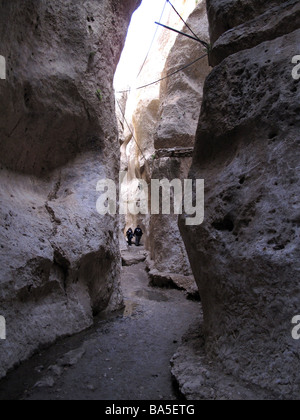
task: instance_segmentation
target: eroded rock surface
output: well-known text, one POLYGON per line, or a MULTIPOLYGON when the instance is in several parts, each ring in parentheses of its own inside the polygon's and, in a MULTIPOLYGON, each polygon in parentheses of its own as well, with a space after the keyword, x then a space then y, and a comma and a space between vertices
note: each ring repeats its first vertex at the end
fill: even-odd
POLYGON ((117 179, 119 167, 119 151, 117 127, 114 115, 113 76, 124 42, 131 15, 139 2, 135 0, 116 2, 112 0, 79 2, 54 0, 50 2, 22 1, 17 0, 13 2, 0 1, 0 52, 7 60, 7 80, 0 81, 0 216, 1 220, 0 237, 0 314, 7 318, 7 340, 0 343, 0 378, 16 364, 28 357, 39 347, 54 341, 59 337, 77 332, 91 325, 94 313, 119 307, 121 300, 119 288, 120 255, 118 247, 118 220, 110 217, 101 217, 96 213, 97 183, 102 178, 117 179))
MULTIPOLYGON (((187 179, 192 160, 188 152, 194 146, 195 136, 203 94, 204 81, 210 70, 208 64, 207 56, 189 68, 161 82, 160 97, 160 103, 158 113, 158 123, 155 135, 155 159, 153 163, 152 178, 157 179, 165 178, 169 180, 180 179, 187 179)), ((157 271, 180 274, 187 276, 187 282, 192 274, 187 254, 178 227, 178 217, 174 215, 152 215, 150 225, 150 243, 151 257, 154 261, 157 271)), ((167 59, 163 75, 169 74, 175 69, 190 63, 205 54, 202 45, 179 35, 167 59)), ((205 5, 205 1, 201 1, 188 19, 188 24, 202 40, 208 41, 208 25, 205 5)))
MULTIPOLYGON (((281 36, 285 35, 298 29, 300 25, 300 5, 298 0, 283 1, 265 2, 259 9, 263 12, 260 16, 256 11, 252 18, 252 14, 247 14, 247 18, 238 25, 230 30, 222 34, 214 44, 210 57, 210 61, 212 65, 218 64, 229 55, 258 45, 263 42, 275 39, 281 36)), ((238 5, 235 5, 238 11, 234 14, 240 17, 240 9, 238 5)), ((220 30, 222 24, 214 30, 220 30)), ((212 31, 213 38, 216 33, 212 31)), ((247 6, 244 6, 245 10, 247 10, 247 6)))
POLYGON ((185 291, 188 299, 193 300, 199 301, 200 299, 199 292, 193 276, 188 276, 180 275, 172 273, 165 272, 161 272, 155 269, 149 271, 150 282, 150 286, 155 287, 176 289, 185 291))
POLYGON ((131 266, 136 265, 145 261, 147 257, 147 253, 146 251, 124 250, 121 252, 122 260, 122 266, 128 267, 131 266))
POLYGON ((203 334, 201 330, 201 325, 195 325, 183 338, 182 343, 171 360, 172 374, 178 385, 180 393, 188 400, 265 400, 278 397, 278 395, 262 390, 258 387, 249 384, 235 378, 216 368, 205 352, 205 342, 203 334))
POLYGON ((295 22, 298 18, 298 6, 293 2, 230 1, 210 0, 208 4, 212 41, 218 39, 216 47, 227 38, 226 56, 208 77, 204 91, 204 100, 196 138, 196 145, 190 177, 206 180, 205 221, 202 226, 186 227, 182 216, 180 225, 202 300, 204 312, 204 344, 207 358, 223 372, 245 382, 249 388, 254 385, 261 389, 260 396, 266 390, 282 398, 299 397, 299 343, 291 338, 292 319, 299 311, 299 272, 300 268, 299 225, 299 102, 299 82, 292 78, 292 57, 299 52, 300 29, 295 30, 295 22), (248 26, 250 30, 263 22, 262 13, 274 13, 279 21, 287 10, 293 11, 283 30, 273 32, 272 39, 261 37, 253 47, 251 35, 240 52, 236 52, 241 25, 248 26))
POLYGON ((207 0, 207 8, 210 26, 210 31, 211 39, 213 43, 224 33, 258 17, 262 15, 267 11, 272 9, 277 11, 276 7, 280 6, 284 3, 289 3, 281 0, 268 0, 268 2, 261 0, 243 0, 243 2, 236 0, 207 0))

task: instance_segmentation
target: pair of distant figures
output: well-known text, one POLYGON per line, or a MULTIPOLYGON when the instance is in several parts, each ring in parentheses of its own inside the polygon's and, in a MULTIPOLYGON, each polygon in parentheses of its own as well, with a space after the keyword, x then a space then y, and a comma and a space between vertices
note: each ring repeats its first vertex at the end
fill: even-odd
POLYGON ((133 232, 132 228, 129 228, 126 234, 129 246, 132 246, 132 240, 135 236, 135 244, 136 246, 140 246, 140 242, 143 235, 143 232, 139 225, 138 225, 134 232, 133 232))

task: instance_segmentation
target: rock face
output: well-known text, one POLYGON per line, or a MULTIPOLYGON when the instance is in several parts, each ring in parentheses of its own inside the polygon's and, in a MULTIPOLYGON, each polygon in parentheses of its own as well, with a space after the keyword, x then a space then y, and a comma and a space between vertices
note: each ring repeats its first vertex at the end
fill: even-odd
MULTIPOLYGON (((160 91, 160 97, 158 113, 158 123, 155 135, 155 150, 168 149, 176 147, 180 148, 193 147, 195 140, 195 133, 200 115, 199 104, 202 102, 204 81, 210 70, 208 63, 207 57, 204 57, 189 68, 166 79, 161 82, 160 91)), ((206 51, 201 44, 179 35, 168 56, 162 76, 164 77, 171 73, 177 69, 191 63, 202 56, 205 55, 206 51)), ((200 39, 209 42, 208 29, 208 24, 205 1, 200 1, 195 9, 189 17, 187 22, 200 39)), ((183 32, 190 33, 185 26, 183 32)))
MULTIPOLYGON (((192 66, 139 93, 135 99, 129 97, 127 107, 128 121, 132 121, 132 133, 125 136, 122 152, 124 168, 128 169, 131 182, 137 177, 144 179, 148 183, 153 179, 186 179, 190 168, 196 130, 200 112, 199 104, 202 100, 203 88, 204 81, 210 70, 206 56, 192 66), (131 138, 133 132, 135 139, 131 138)), ((192 274, 186 251, 178 227, 178 215, 161 215, 142 216, 127 219, 127 226, 137 223, 142 225, 146 233, 145 244, 154 263, 155 269, 163 273, 175 273, 187 276, 192 274)), ((201 44, 181 36, 174 37, 172 32, 164 31, 158 41, 159 46, 157 54, 155 45, 153 54, 145 65, 142 84, 157 79, 162 78, 192 62, 205 54, 201 44), (153 73, 153 66, 157 64, 156 53, 158 57, 158 68, 153 73)), ((201 39, 208 41, 208 25, 205 1, 201 0, 193 11, 187 7, 195 7, 183 1, 181 14, 189 14, 188 24, 201 39)), ((169 18, 169 25, 181 30, 188 32, 187 28, 182 28, 181 20, 173 20, 174 16, 179 19, 172 9, 169 18)))
MULTIPOLYGON (((166 215, 160 214, 151 216, 149 229, 150 231, 150 256, 154 262, 156 270, 163 272, 175 273, 188 276, 192 274, 185 247, 178 228, 178 215, 166 215)), ((161 180, 165 178, 169 180, 178 179, 187 179, 189 170, 191 163, 191 158, 177 158, 163 157, 155 160, 153 166, 152 178, 161 180)))
POLYGON ((185 291, 187 298, 191 300, 195 300, 199 301, 200 299, 199 292, 197 287, 195 283, 195 280, 193 276, 186 276, 165 272, 167 273, 160 272, 154 269, 149 272, 150 281, 149 285, 153 287, 168 288, 174 289, 181 290, 185 291))
MULTIPOLYGON (((268 25, 270 16, 281 19, 283 17, 281 11, 292 4, 295 5, 297 1, 270 0, 266 2, 262 0, 244 0, 242 4, 236 0, 207 0, 207 8, 210 25, 210 30, 211 40, 214 44, 223 34, 229 35, 232 29, 236 30, 239 26, 245 24, 245 28, 252 31, 258 22, 260 25, 258 26, 259 32, 263 33, 268 25)), ((296 21, 294 20, 296 16, 294 15, 292 20, 289 18, 289 27, 293 28, 296 21)), ((283 34, 287 29, 282 28, 283 34)), ((253 41, 249 40, 250 44, 253 41)), ((273 30, 274 35, 276 35, 273 30)))
POLYGON ((145 261, 147 257, 147 252, 143 251, 139 251, 137 252, 134 250, 129 250, 125 251, 125 250, 121 252, 122 260, 122 266, 128 267, 139 264, 140 263, 145 261))
POLYGON ((77 332, 91 325, 93 313, 117 308, 121 301, 119 286, 120 255, 118 244, 118 218, 99 216, 96 211, 97 192, 96 187, 98 181, 104 178, 117 179, 119 168, 119 151, 117 127, 114 115, 113 76, 124 42, 131 15, 140 2, 136 0, 117 2, 113 0, 79 2, 54 0, 50 2, 17 0, 13 2, 0 1, 0 52, 7 60, 7 80, 0 80, 0 198, 1 202, 0 253, 1 266, 0 285, 0 314, 5 316, 7 325, 7 340, 0 343, 0 378, 16 364, 28 357, 40 346, 48 344, 61 336, 77 332))
MULTIPOLYGON (((199 105, 202 101, 204 80, 210 71, 206 57, 191 67, 163 81, 160 90, 160 100, 158 112, 158 122, 154 140, 155 154, 152 173, 152 179, 187 179, 192 160, 188 150, 192 151, 194 145, 196 129, 199 117, 199 105)), ((151 245, 150 243, 151 257, 155 263, 156 269, 163 272, 176 273, 188 276, 192 274, 189 262, 178 227, 178 217, 174 215, 153 215, 151 219, 150 230, 151 245)), ((164 69, 163 77, 176 69, 186 65, 205 54, 201 45, 182 36, 178 36, 174 45, 170 52, 164 69)), ((188 19, 188 24, 202 40, 208 41, 208 25, 206 13, 205 2, 201 1, 188 19)))
POLYGON ((204 100, 196 140, 196 145, 190 177, 206 180, 205 221, 201 226, 185 227, 184 215, 179 222, 203 304, 204 314, 204 329, 203 336, 207 359, 214 362, 222 372, 255 387, 257 392, 270 391, 274 397, 299 397, 299 343, 291 338, 292 318, 299 313, 299 282, 300 260, 299 233, 299 130, 300 126, 299 107, 299 81, 292 78, 292 57, 299 52, 300 27, 299 16, 300 4, 296 1, 274 1, 268 2, 249 0, 241 2, 226 0, 207 0, 211 29, 211 38, 215 42, 210 59, 217 65, 207 79, 204 91, 204 100))

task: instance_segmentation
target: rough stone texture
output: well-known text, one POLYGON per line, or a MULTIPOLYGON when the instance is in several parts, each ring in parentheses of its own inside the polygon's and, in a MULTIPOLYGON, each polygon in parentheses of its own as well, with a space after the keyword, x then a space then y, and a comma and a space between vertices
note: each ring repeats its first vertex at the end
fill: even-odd
POLYGON ((224 33, 261 15, 273 7, 281 6, 284 0, 267 0, 269 1, 261 0, 207 0, 207 9, 210 26, 210 32, 211 40, 213 43, 224 33))
POLYGON ((300 4, 298 0, 293 0, 291 1, 285 2, 273 8, 269 6, 267 10, 261 15, 256 17, 245 23, 241 24, 235 28, 227 32, 217 40, 213 47, 210 57, 210 62, 212 65, 216 65, 229 55, 260 44, 260 43, 277 38, 298 29, 300 25, 300 4))
POLYGON ((171 360, 172 376, 178 385, 179 391, 187 400, 256 400, 266 400, 279 398, 278 394, 271 392, 271 393, 232 377, 221 371, 212 363, 205 352, 205 339, 201 330, 201 326, 197 325, 192 328, 183 338, 181 345, 171 360))
POLYGON ((193 276, 185 276, 172 273, 164 272, 160 272, 154 269, 149 272, 150 281, 149 285, 153 287, 172 288, 185 291, 188 299, 193 300, 199 300, 200 298, 198 289, 193 276))
MULTIPOLYGON (((150 225, 150 236, 149 240, 150 246, 150 256, 154 263, 155 267, 158 271, 181 274, 188 276, 192 274, 189 262, 184 244, 178 228, 178 215, 166 215, 160 214, 151 216, 150 225)), ((152 179, 167 179, 171 180, 176 179, 187 179, 189 170, 192 162, 191 158, 161 158, 155 160, 153 164, 152 179)))
POLYGON ((2 221, 0 229, 0 256, 1 266, 0 313, 7 318, 7 340, 0 342, 0 378, 16 364, 28 357, 40 346, 48 344, 61 336, 77 332, 91 325, 94 313, 119 307, 121 300, 119 286, 120 256, 118 246, 118 219, 99 216, 96 211, 97 192, 96 187, 98 180, 105 178, 117 179, 119 159, 117 124, 114 117, 113 76, 124 42, 131 14, 138 4, 136 0, 117 2, 112 0, 96 1, 17 1, 0 1, 0 53, 7 59, 7 80, 0 81, 0 217, 2 221))
MULTIPOLYGON (((57 360, 56 364, 49 366, 46 373, 41 380, 37 382, 34 386, 34 388, 52 388, 60 378, 66 370, 68 368, 75 366, 82 359, 86 352, 84 344, 82 347, 71 351, 65 354, 62 358, 57 360)), ((43 372, 44 368, 42 365, 39 370, 43 372)))
MULTIPOLYGON (((299 272, 300 268, 299 225, 299 100, 299 81, 293 80, 291 59, 299 50, 300 30, 294 31, 294 22, 291 15, 291 26, 285 25, 287 35, 278 37, 232 55, 221 62, 212 72, 206 82, 202 110, 196 138, 196 145, 190 177, 206 179, 205 222, 200 226, 187 228, 183 216, 180 225, 194 273, 199 288, 204 310, 204 334, 206 357, 223 372, 245 382, 248 388, 254 385, 260 388, 262 396, 265 390, 282 398, 299 397, 299 343, 291 338, 292 318, 299 313, 299 272)), ((270 3, 254 1, 239 2, 210 0, 207 6, 219 14, 210 13, 213 40, 219 37, 216 28, 231 26, 252 19, 270 7, 270 3), (242 20, 228 24, 227 18, 239 15, 242 20), (235 4, 238 13, 229 14, 235 4)))
MULTIPOLYGON (((158 123, 155 135, 155 149, 181 147, 194 147, 195 134, 200 113, 199 103, 202 103, 204 81, 210 70, 206 56, 203 60, 197 62, 193 66, 170 77, 161 82, 158 115, 158 123)), ((162 76, 165 76, 178 68, 183 67, 206 53, 201 44, 180 35, 179 35, 168 56, 162 76)), ((208 25, 205 1, 201 0, 198 4, 194 11, 189 17, 188 24, 201 40, 209 42, 208 31, 208 25)), ((185 27, 184 32, 189 32, 185 27)))
POLYGON ((147 257, 147 252, 145 251, 138 251, 136 252, 135 250, 131 251, 126 250, 128 251, 123 251, 121 252, 122 258, 122 266, 129 266, 136 265, 140 263, 145 261, 147 257))

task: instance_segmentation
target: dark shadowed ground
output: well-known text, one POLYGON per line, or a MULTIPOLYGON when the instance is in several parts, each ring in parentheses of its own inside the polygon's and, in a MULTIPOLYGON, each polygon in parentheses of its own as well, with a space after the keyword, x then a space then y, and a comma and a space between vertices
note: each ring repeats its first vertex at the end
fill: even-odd
POLYGON ((182 336, 186 333, 190 325, 197 323, 201 313, 200 303, 187 300, 183 292, 177 290, 155 289, 148 286, 148 278, 144 262, 134 266, 123 268, 122 283, 126 306, 123 312, 105 319, 97 318, 94 327, 73 337, 67 338, 38 354, 11 373, 0 384, 0 399, 57 400, 168 400, 177 398, 170 371, 170 359, 180 344, 182 336))

